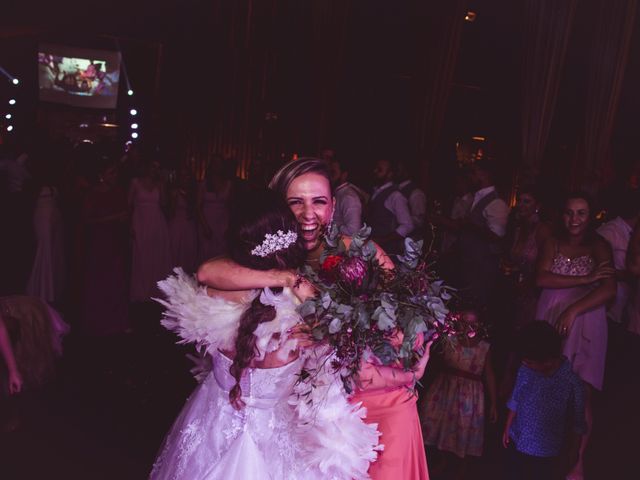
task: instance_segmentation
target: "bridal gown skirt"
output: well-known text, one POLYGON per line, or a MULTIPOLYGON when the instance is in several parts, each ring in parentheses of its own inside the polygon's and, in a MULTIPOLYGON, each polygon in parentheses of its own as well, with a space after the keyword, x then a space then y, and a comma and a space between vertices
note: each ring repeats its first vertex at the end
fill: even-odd
POLYGON ((306 478, 304 467, 299 460, 299 442, 295 434, 294 410, 288 403, 288 398, 302 364, 297 360, 285 366, 271 369, 246 369, 241 382, 242 398, 246 405, 242 410, 235 410, 230 403, 228 393, 235 383, 228 372, 232 361, 218 353, 214 358, 213 370, 191 396, 169 432, 150 476, 151 480, 232 480, 295 480, 306 478))

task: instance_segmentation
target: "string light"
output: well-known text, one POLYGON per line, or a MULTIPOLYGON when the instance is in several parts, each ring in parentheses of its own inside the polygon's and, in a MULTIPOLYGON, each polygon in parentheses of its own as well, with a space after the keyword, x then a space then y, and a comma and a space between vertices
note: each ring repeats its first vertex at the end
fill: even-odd
POLYGON ((131 109, 130 111, 130 115, 133 116, 137 115, 137 113, 138 113, 136 109, 131 109))

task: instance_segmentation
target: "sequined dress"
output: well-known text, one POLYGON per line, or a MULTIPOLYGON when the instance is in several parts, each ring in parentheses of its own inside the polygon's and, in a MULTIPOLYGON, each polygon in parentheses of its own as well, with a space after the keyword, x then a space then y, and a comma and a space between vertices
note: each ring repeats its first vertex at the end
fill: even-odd
MULTIPOLYGON (((605 305, 601 305, 577 316, 563 344, 563 354, 570 360, 574 372, 584 380, 595 388, 601 390, 603 385, 608 332, 607 327, 605 305)), ((542 290, 537 306, 536 319, 546 321, 555 326, 558 319, 565 310, 590 292, 595 287, 592 285, 567 288, 546 288, 542 290)), ((584 276, 590 274, 595 266, 595 260, 589 255, 572 258, 567 257, 558 250, 554 256, 551 271, 556 274, 568 276, 584 276)))

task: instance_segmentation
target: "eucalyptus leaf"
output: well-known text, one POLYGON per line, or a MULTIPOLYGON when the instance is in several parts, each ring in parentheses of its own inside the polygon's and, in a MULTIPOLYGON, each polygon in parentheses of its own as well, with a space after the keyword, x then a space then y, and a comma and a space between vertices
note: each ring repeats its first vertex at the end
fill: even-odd
POLYGON ((334 334, 340 331, 342 327, 342 322, 340 318, 334 317, 329 324, 328 330, 330 334, 334 334))
POLYGON ((395 319, 390 316, 382 306, 377 307, 372 316, 372 319, 377 322, 378 328, 383 331, 387 331, 395 326, 395 319))
POLYGON ((316 313, 316 304, 314 299, 308 299, 310 300, 306 300, 303 304, 298 307, 298 313, 299 313, 301 317, 305 318, 316 313))

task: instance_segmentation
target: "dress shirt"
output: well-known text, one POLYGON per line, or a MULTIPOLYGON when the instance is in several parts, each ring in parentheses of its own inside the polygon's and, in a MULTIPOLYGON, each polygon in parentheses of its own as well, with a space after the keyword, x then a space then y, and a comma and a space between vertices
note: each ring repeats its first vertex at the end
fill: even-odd
POLYGON ((336 200, 336 205, 334 213, 333 220, 338 228, 340 233, 351 236, 358 232, 362 227, 362 203, 360 197, 352 184, 345 182, 336 188, 334 193, 336 200))
MULTIPOLYGON (((423 226, 426 212, 426 195, 421 189, 415 188, 410 194, 408 200, 409 207, 413 223, 415 227, 423 226)), ((398 185, 399 189, 403 188, 411 182, 411 180, 406 180, 398 185)))
MULTIPOLYGON (((398 224, 395 232, 403 238, 410 234, 413 230, 414 226, 407 200, 402 193, 396 190, 388 196, 384 203, 384 207, 388 210, 393 213, 398 224)), ((394 187, 392 182, 388 182, 383 185, 375 189, 372 195, 372 200, 376 198, 381 191, 394 187)))
MULTIPOLYGON (((484 218, 486 219, 488 228, 495 234, 500 237, 503 237, 506 233, 506 229, 509 213, 509 208, 505 202, 500 198, 496 198, 486 206, 482 213, 484 218)), ((472 210, 479 201, 487 195, 495 191, 495 186, 490 186, 479 190, 475 193, 470 211, 472 210)))
MULTIPOLYGON (((632 233, 632 229, 630 225, 620 217, 616 218, 602 225, 597 229, 597 233, 606 239, 612 248, 614 266, 616 270, 625 270, 627 251, 632 233)), ((620 323, 626 306, 628 302, 630 287, 626 282, 617 281, 617 293, 615 301, 611 303, 607 311, 607 316, 614 321, 620 323)))

